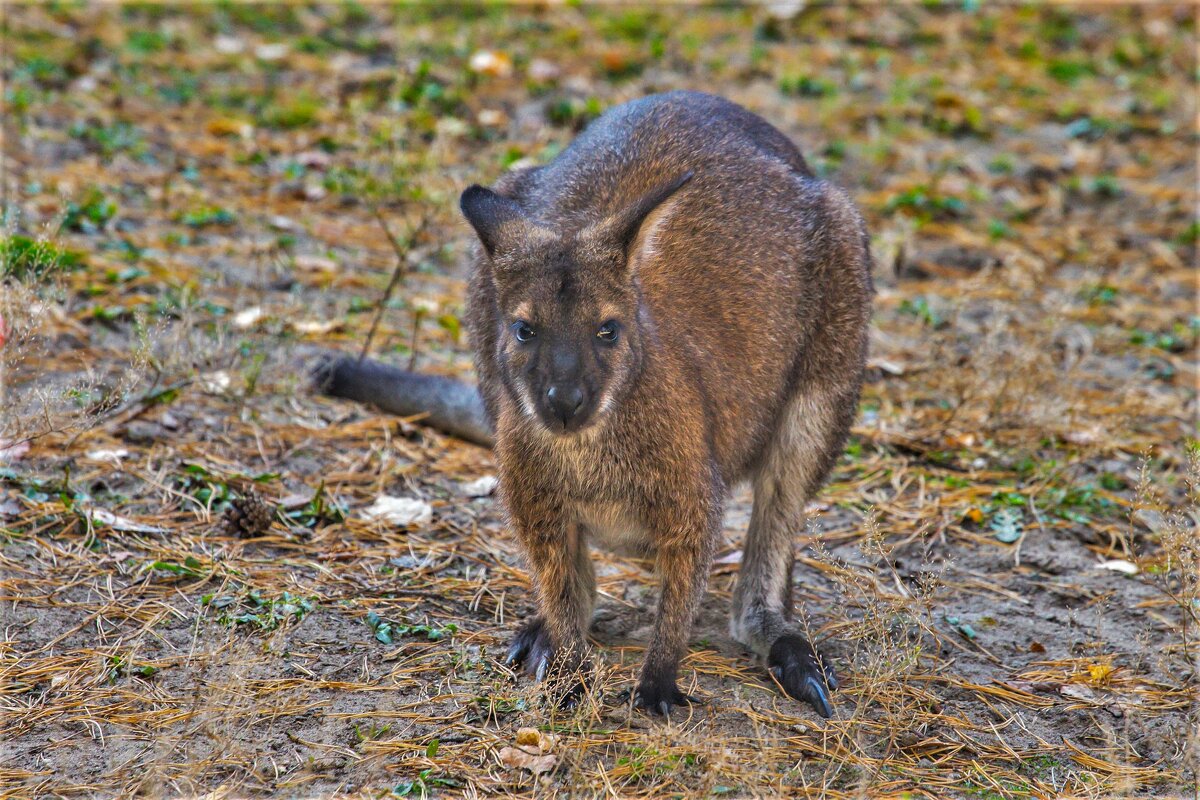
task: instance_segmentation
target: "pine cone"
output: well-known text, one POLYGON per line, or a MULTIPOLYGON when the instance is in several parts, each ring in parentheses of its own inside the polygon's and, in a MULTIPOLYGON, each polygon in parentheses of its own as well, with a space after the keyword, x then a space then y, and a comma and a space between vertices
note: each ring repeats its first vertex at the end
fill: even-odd
POLYGON ((276 512, 276 507, 274 503, 265 499, 251 489, 245 492, 243 496, 232 501, 224 519, 224 529, 230 535, 247 538, 264 535, 269 531, 276 512))

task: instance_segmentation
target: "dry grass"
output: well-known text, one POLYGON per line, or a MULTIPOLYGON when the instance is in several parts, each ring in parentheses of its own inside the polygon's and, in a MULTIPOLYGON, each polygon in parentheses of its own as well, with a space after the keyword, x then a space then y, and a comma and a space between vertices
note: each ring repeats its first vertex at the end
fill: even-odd
POLYGON ((1195 273, 1195 135, 1195 20, 1177 9, 948 11, 820 8, 779 24, 757 11, 530 10, 443 15, 435 10, 343 7, 55 8, 6 8, 5 238, 46 239, 30 270, 7 249, 0 312, 9 330, 0 367, 0 797, 193 796, 430 796, 1179 797, 1197 795, 1198 538, 1195 273), (518 158, 547 159, 597 105, 675 85, 714 88, 758 110, 803 142, 815 165, 849 187, 868 214, 881 267, 870 376, 856 432, 801 541, 796 583, 810 629, 840 668, 835 718, 824 721, 782 696, 724 631, 748 504, 739 494, 683 671, 685 689, 708 701, 663 725, 631 709, 627 700, 655 605, 650 564, 599 555, 598 676, 585 702, 570 713, 543 706, 539 690, 496 661, 531 600, 517 550, 492 499, 470 499, 462 485, 495 471, 489 452, 303 389, 302 370, 316 348, 360 349, 396 261, 375 209, 396 232, 427 221, 372 345, 381 359, 462 375, 470 359, 456 333, 467 231, 453 217, 453 193, 518 158), (406 530, 367 519, 363 511, 382 493, 430 502, 433 521, 406 530), (279 505, 270 530, 247 533, 224 526, 233 500, 253 494, 279 505), (513 763, 519 729, 532 726, 546 736, 542 774, 513 763), (471 73, 469 55, 490 47, 515 58, 514 76, 471 73), (102 203, 78 210, 90 185, 116 205, 111 219, 102 203), (529 76, 538 57, 562 71, 543 85, 529 76))

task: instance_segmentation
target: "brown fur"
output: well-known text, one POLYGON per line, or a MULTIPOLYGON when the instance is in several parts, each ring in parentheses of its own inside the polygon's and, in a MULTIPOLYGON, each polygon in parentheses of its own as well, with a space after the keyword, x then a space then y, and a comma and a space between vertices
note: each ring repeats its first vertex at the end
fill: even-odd
MULTIPOLYGON (((764 120, 712 95, 682 92, 650 97, 609 110, 548 166, 508 174, 490 191, 473 187, 463 194, 463 210, 484 241, 471 276, 468 318, 484 402, 495 427, 502 496, 531 565, 541 615, 513 645, 516 661, 571 652, 570 666, 582 662, 595 589, 586 553, 589 539, 611 540, 655 556, 662 579, 659 613, 637 690, 640 703, 662 712, 683 701, 675 679, 710 567, 729 487, 740 479, 753 482, 755 502, 730 628, 737 639, 770 660, 777 676, 809 674, 784 652, 797 635, 790 599, 793 536, 804 527, 804 508, 837 457, 856 409, 865 354, 871 292, 869 255, 862 220, 844 192, 812 176, 796 148, 764 120), (574 416, 548 400, 554 387, 583 397, 574 416), (610 319, 619 325, 615 344, 601 338, 600 326, 610 319)), ((789 693, 809 697, 780 677, 789 693)))

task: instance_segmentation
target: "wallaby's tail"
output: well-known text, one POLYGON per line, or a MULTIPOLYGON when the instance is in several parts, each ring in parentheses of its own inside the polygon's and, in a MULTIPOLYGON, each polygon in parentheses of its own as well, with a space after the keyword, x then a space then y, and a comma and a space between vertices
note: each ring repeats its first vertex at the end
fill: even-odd
POLYGON ((319 359, 312 373, 316 388, 328 395, 372 404, 384 411, 401 416, 426 415, 422 422, 464 440, 490 447, 493 443, 493 436, 487 422, 481 397, 475 387, 449 377, 415 373, 386 365, 376 361, 326 355, 319 359))

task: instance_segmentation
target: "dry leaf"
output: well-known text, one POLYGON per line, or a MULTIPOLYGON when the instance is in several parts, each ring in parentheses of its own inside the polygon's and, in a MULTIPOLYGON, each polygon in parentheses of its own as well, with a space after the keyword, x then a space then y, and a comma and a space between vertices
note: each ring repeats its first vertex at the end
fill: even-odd
POLYGON ((511 58, 503 52, 487 50, 481 50, 472 55, 469 62, 469 67, 472 72, 497 77, 506 77, 512 74, 513 67, 511 58))
POLYGON ((484 109, 479 112, 477 117, 480 125, 487 127, 498 127, 504 125, 507 121, 507 116, 503 111, 492 109, 484 109))
POLYGON ((516 744, 526 749, 532 748, 536 748, 543 753, 548 753, 553 749, 556 742, 555 737, 532 727, 524 727, 517 730, 516 740, 516 744))
POLYGON ((874 357, 868 360, 867 366, 870 368, 876 368, 885 373, 895 376, 903 375, 906 368, 902 365, 886 359, 874 357))
POLYGON ((99 449, 90 451, 86 454, 85 458, 92 461, 119 463, 121 460, 129 455, 129 450, 122 448, 116 448, 114 449, 99 449))
POLYGON ((289 51, 289 46, 285 43, 268 43, 259 45, 255 49, 255 56, 262 61, 277 61, 286 57, 289 51))
POLYGON ((1115 671, 1114 667, 1108 664, 1092 664, 1087 667, 1089 683, 1093 685, 1098 686, 1107 684, 1111 676, 1115 671))
POLYGON ((470 126, 463 120, 456 117, 448 116, 439 119, 435 125, 435 131, 440 135, 453 138, 466 136, 470 131, 470 126))
POLYGON ((1068 432, 1063 435, 1063 439, 1069 443, 1083 445, 1097 443, 1101 438, 1101 432, 1095 428, 1068 432))
POLYGON ((221 394, 228 390, 232 383, 232 379, 228 372, 224 370, 219 370, 200 377, 199 379, 202 390, 210 394, 221 394))
POLYGON ((215 136, 236 136, 247 140, 253 137, 254 127, 249 121, 239 119, 222 117, 209 121, 206 127, 208 133, 215 136))
POLYGON ((1059 694, 1068 698, 1092 704, 1100 704, 1102 701, 1099 695, 1088 686, 1079 684, 1068 684, 1060 687, 1059 694))
POLYGON ((1139 567, 1130 561, 1118 559, 1114 559, 1105 561, 1098 565, 1098 568, 1120 572, 1129 575, 1136 575, 1139 571, 1139 567))
POLYGON ((314 490, 308 489, 307 490, 290 494, 279 500, 278 505, 285 510, 293 510, 304 506, 311 502, 315 494, 314 490))
POLYGON ((743 558, 743 551, 738 549, 718 558, 714 559, 714 564, 719 564, 723 565, 732 564, 740 564, 743 558))
POLYGON ((220 53, 229 55, 241 53, 245 50, 245 42, 238 38, 225 35, 219 35, 213 40, 214 48, 220 53))
POLYGON ((30 451, 31 446, 28 441, 21 441, 11 444, 9 444, 0 439, 0 464, 6 463, 10 463, 19 459, 30 451))
POLYGON ((411 299, 410 304, 413 310, 422 313, 429 315, 435 315, 440 311, 441 305, 436 299, 425 296, 416 296, 411 299))
POLYGON ((615 49, 609 49, 602 54, 601 60, 604 70, 610 73, 619 73, 629 68, 630 62, 629 56, 625 52, 615 49))
POLYGON ((319 150, 309 150, 300 153, 295 157, 296 161, 303 166, 314 169, 323 170, 327 168, 332 162, 332 157, 323 151, 319 150))
POLYGON ((541 58, 535 58, 529 63, 528 70, 528 75, 531 80, 541 83, 546 83, 555 80, 560 76, 561 72, 560 68, 552 62, 541 58))
POLYGON ((428 524, 432 518, 432 506, 423 500, 385 495, 380 495, 372 505, 363 511, 363 516, 368 519, 385 521, 398 526, 419 525, 428 524))
POLYGON ((326 334, 343 327, 343 322, 336 320, 299 320, 301 321, 290 322, 289 327, 296 332, 302 334, 311 334, 315 335, 326 334))
POLYGON ((522 748, 506 747, 500 750, 498 755, 501 763, 509 767, 517 767, 528 770, 535 775, 550 771, 554 766, 557 760, 557 756, 553 754, 537 754, 528 752, 522 748))
POLYGON ((1153 509, 1146 509, 1144 508, 1135 510, 1132 516, 1135 521, 1141 524, 1153 533, 1161 533, 1167 525, 1166 520, 1161 512, 1153 509))
POLYGON ((299 270, 305 271, 324 272, 336 272, 339 268, 337 262, 332 259, 324 257, 312 255, 297 255, 294 259, 294 267, 299 270))
POLYGON ((104 509, 89 509, 86 513, 93 523, 100 523, 121 531, 144 533, 166 533, 166 528, 144 524, 128 518, 117 515, 104 509))
POLYGON ((466 496, 474 498, 489 496, 494 492, 498 484, 498 480, 495 476, 487 475, 476 480, 462 485, 462 491, 466 496))
POLYGON ((261 307, 254 306, 238 312, 233 318, 233 326, 239 329, 245 330, 253 327, 265 317, 265 313, 261 307))

